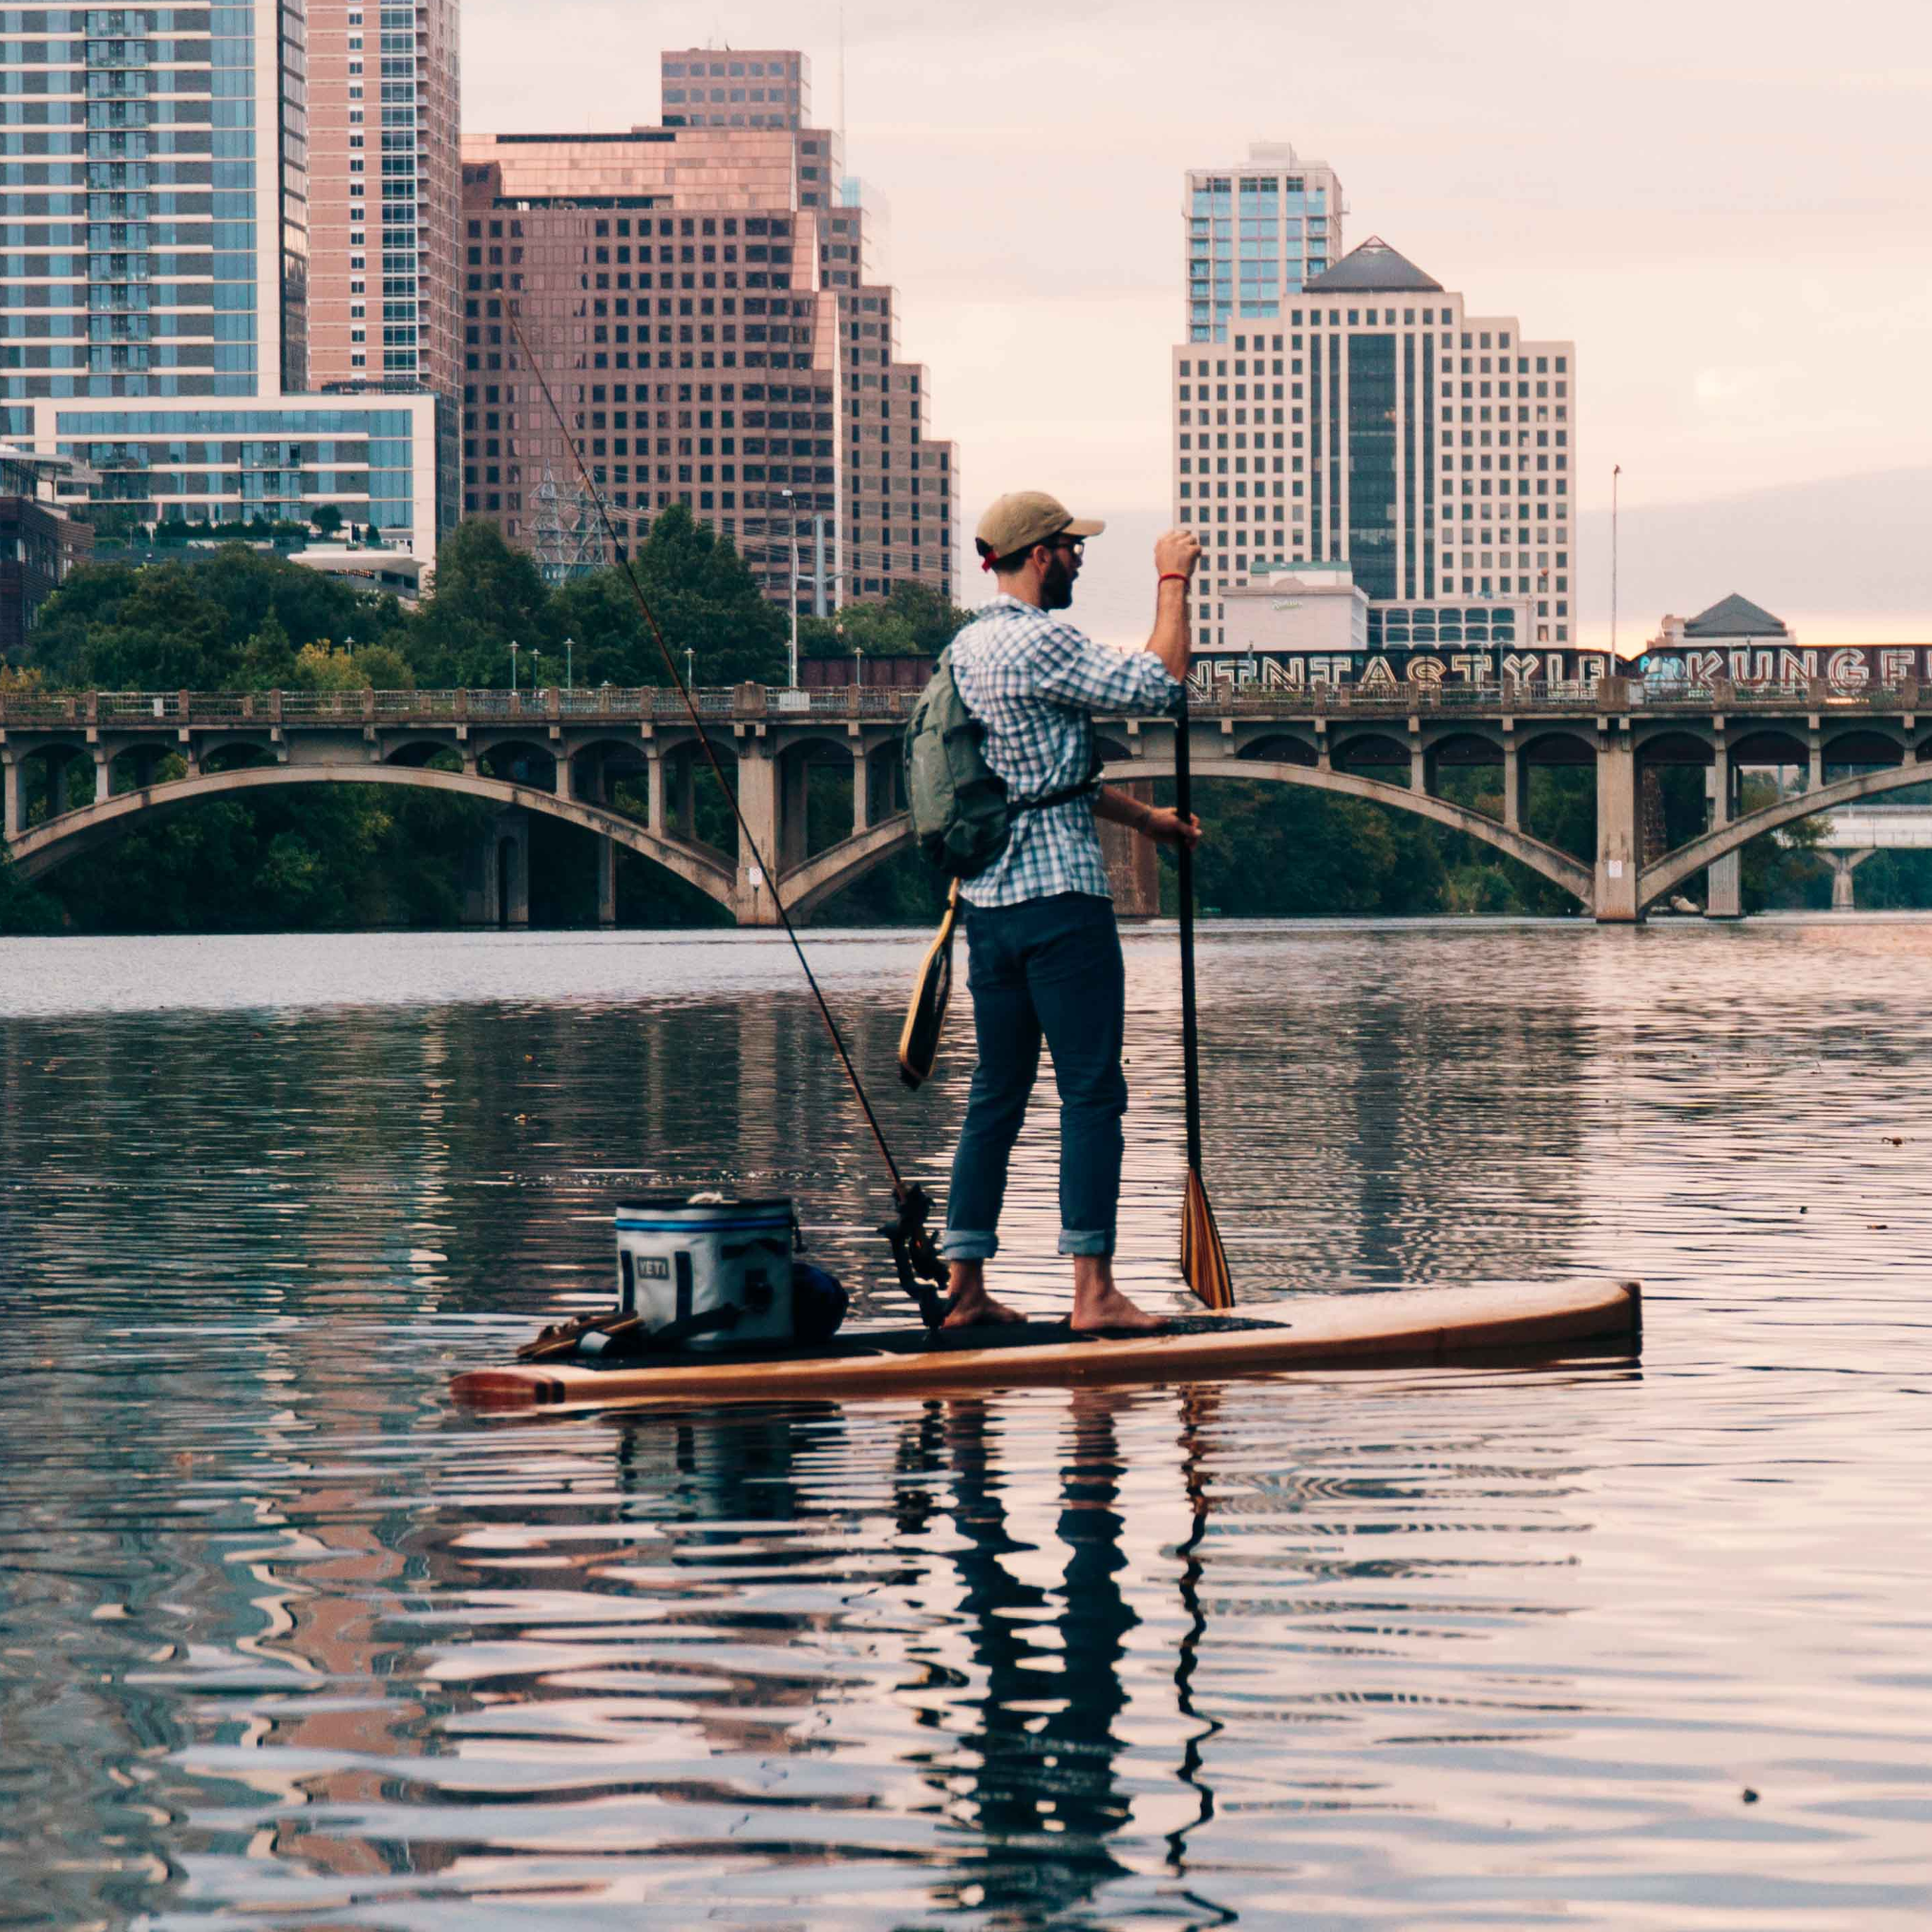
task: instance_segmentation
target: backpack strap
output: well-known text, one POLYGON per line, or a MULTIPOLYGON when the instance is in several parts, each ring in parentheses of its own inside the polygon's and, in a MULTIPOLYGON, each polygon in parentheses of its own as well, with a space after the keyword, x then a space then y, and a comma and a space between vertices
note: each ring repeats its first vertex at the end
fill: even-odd
POLYGON ((1074 786, 1064 787, 1035 797, 1008 801, 1008 813, 1044 809, 1079 798, 1093 795, 1101 788, 1097 776, 1074 786))

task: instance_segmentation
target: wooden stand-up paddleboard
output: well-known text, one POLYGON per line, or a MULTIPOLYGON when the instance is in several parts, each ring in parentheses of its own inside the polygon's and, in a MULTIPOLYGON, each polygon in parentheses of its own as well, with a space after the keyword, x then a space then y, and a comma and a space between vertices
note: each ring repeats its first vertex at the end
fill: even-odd
POLYGON ((610 1363, 539 1362, 465 1372, 452 1385, 459 1400, 487 1408, 575 1407, 663 1401, 732 1403, 891 1394, 1049 1384, 1081 1385, 1217 1378, 1287 1368, 1429 1361, 1584 1343, 1638 1343, 1641 1296, 1638 1283, 1556 1283, 1429 1289, 1312 1297, 1286 1303, 1271 1320, 1199 1316, 1175 1319, 1162 1334, 1124 1338, 1074 1337, 1063 1324, 1029 1323, 933 1335, 921 1328, 858 1329, 813 1346, 767 1347, 610 1363))

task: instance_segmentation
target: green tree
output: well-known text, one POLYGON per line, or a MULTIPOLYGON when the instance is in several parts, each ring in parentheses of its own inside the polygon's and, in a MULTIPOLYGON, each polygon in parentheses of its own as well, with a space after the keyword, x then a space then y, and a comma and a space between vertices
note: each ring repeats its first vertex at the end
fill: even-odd
POLYGON ((140 566, 113 562, 77 569, 48 603, 34 635, 34 658, 56 687, 122 690, 267 690, 284 679, 293 665, 292 640, 381 636, 403 625, 394 597, 362 591, 272 555, 230 543, 209 556, 140 566))
POLYGON ((801 650, 810 656, 847 656, 857 649, 866 657, 937 656, 974 614, 952 604, 929 585, 912 581, 899 581, 884 600, 844 606, 830 619, 809 618, 801 622, 801 650))
POLYGON ((0 937, 36 936, 58 932, 62 924, 62 911, 57 903, 22 876, 4 849, 0 849, 0 937))
MULTIPOLYGON (((779 683, 784 675, 789 627, 785 614, 766 599, 737 549, 708 525, 697 525, 687 507, 675 503, 657 518, 634 562, 642 587, 674 652, 693 651, 699 684, 779 683)), ((639 682, 665 682, 661 668, 639 682)))
POLYGON ((343 518, 340 508, 330 502, 320 506, 312 512, 310 520, 317 532, 325 540, 334 540, 342 529, 343 518))
POLYGON ((494 523, 474 518, 461 523, 440 545, 433 592, 419 608, 408 629, 408 654, 421 684, 432 689, 507 687, 510 676, 509 642, 533 650, 549 648, 557 641, 549 591, 530 555, 508 546, 494 523))

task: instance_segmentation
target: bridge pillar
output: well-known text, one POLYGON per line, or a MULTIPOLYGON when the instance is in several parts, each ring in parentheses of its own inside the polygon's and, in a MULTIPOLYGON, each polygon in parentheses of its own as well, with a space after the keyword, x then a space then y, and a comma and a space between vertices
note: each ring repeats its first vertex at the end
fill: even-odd
POLYGON ((866 747, 861 740, 853 747, 853 835, 858 836, 868 829, 871 822, 871 767, 866 747))
POLYGON ((665 814, 665 760, 661 749, 652 741, 644 745, 646 810, 647 823, 652 830, 661 836, 666 832, 665 814))
POLYGON ((106 748, 96 747, 93 754, 94 771, 94 799, 96 803, 106 802, 111 795, 111 762, 106 748))
POLYGON ((1874 854, 1875 847, 1849 853, 1830 852, 1825 853, 1833 868, 1832 890, 1832 910, 1850 912, 1856 909, 1855 883, 1854 874, 1857 868, 1874 854))
POLYGON ((26 804, 25 788, 26 765, 25 758, 11 747, 0 752, 0 791, 4 791, 4 836, 8 842, 21 835, 26 825, 26 804))
POLYGON ((1527 814, 1528 766, 1520 755, 1513 731, 1504 738, 1504 824, 1507 830, 1520 833, 1524 831, 1527 814))
POLYGON ((1638 907, 1639 842, 1639 802, 1638 763, 1629 734, 1627 730, 1607 732, 1600 737, 1597 757, 1597 851, 1593 894, 1594 916, 1598 923, 1637 923, 1641 917, 1638 907))
MULTIPOLYGON (((1732 852, 1706 868, 1707 895, 1705 916, 1711 919, 1732 920, 1742 917, 1740 853, 1732 852)), ((1709 828, 1718 829, 1729 824, 1733 814, 1732 791, 1733 778, 1726 745, 1721 732, 1714 747, 1713 763, 1707 774, 1709 828)))
POLYGON ((775 846, 766 843, 765 850, 780 877, 804 861, 807 855, 809 768, 807 753, 802 749, 788 756, 772 758, 775 779, 776 834, 775 846))
POLYGON ((513 929, 526 929, 530 924, 529 897, 530 824, 528 812, 520 807, 508 809, 498 824, 497 840, 498 876, 504 898, 499 913, 502 923, 513 929))
MULTIPOLYGON (((1113 821, 1098 820, 1097 827, 1117 919, 1134 921, 1156 918, 1159 911, 1159 868, 1158 851, 1152 841, 1113 821)), ((1155 788, 1151 780, 1119 784, 1108 788, 1150 806, 1155 803, 1155 788)))
POLYGON ((689 750, 675 758, 667 775, 670 783, 669 816, 664 830, 687 841, 695 839, 695 754, 689 750))
POLYGON ((519 806, 501 810, 488 823, 465 870, 462 921, 468 926, 527 928, 529 922, 529 871, 530 833, 529 813, 519 806))
MULTIPOLYGON (((610 835, 594 834, 597 856, 598 923, 601 928, 613 928, 617 925, 616 863, 617 842, 610 835)), ((587 792, 589 802, 608 808, 612 804, 612 787, 604 751, 600 750, 593 755, 587 792)))
POLYGON ((597 861, 598 922, 602 928, 613 928, 617 925, 616 868, 616 842, 608 835, 598 835, 596 839, 597 861))
POLYGON ((773 757, 768 741, 747 738, 740 741, 737 795, 743 821, 730 908, 740 926, 767 926, 778 924, 771 881, 759 871, 759 853, 765 864, 779 865, 780 815, 778 761, 773 757))

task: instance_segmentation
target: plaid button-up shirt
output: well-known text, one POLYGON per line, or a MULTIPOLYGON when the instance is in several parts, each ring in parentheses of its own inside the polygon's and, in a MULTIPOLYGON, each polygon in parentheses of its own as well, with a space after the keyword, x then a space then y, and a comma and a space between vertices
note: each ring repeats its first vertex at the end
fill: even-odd
MULTIPOLYGON (((1151 652, 1124 653, 1096 644, 1062 618, 1002 594, 953 639, 950 659, 960 698, 986 729, 983 750, 989 764, 1017 800, 1085 784, 1092 768, 1092 714, 1156 714, 1170 710, 1181 688, 1151 652)), ((962 897, 974 908, 1004 907, 1068 892, 1111 897, 1090 794, 1044 808, 1014 813, 1008 843, 991 868, 960 885, 962 897)))

